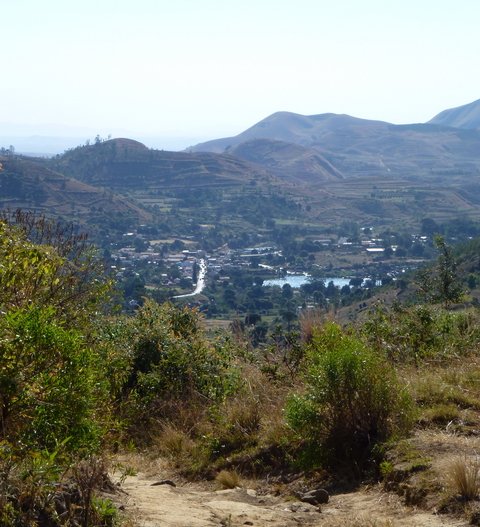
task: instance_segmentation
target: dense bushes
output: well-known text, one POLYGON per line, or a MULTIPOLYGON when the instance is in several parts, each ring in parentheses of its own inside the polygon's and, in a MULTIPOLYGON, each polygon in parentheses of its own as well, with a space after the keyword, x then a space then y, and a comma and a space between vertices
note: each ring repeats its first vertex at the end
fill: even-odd
POLYGON ((359 467, 369 458, 375 446, 396 434, 405 432, 411 422, 410 402, 408 397, 396 378, 393 368, 379 355, 374 352, 355 336, 343 332, 337 325, 330 323, 314 335, 307 356, 306 390, 304 394, 291 397, 287 407, 287 421, 305 442, 305 447, 318 459, 309 459, 309 462, 345 462, 359 467))
POLYGON ((422 361, 431 359, 444 360, 466 355, 476 349, 480 340, 480 334, 478 323, 478 317, 475 311, 448 311, 437 306, 419 305, 404 307, 398 305, 391 309, 380 308, 370 314, 369 319, 364 323, 362 333, 373 348, 390 360, 399 363, 414 363, 418 364, 422 361))
POLYGON ((106 279, 98 273, 97 265, 83 239, 53 228, 48 222, 31 218, 16 217, 24 222, 13 226, 0 220, 0 314, 0 438, 15 446, 15 450, 51 449, 68 438, 66 449, 74 451, 81 449, 92 450, 99 442, 99 408, 104 407, 108 394, 100 362, 89 344, 92 332, 90 320, 98 308, 108 284, 106 279), (54 245, 33 243, 27 234, 51 241, 54 245), (76 266, 66 257, 73 254, 76 266))
POLYGON ((207 341, 201 328, 199 315, 191 309, 179 309, 168 303, 159 305, 149 299, 132 317, 117 317, 108 325, 104 326, 100 335, 100 345, 104 345, 104 352, 109 358, 110 367, 117 362, 116 367, 109 374, 115 384, 114 389, 119 409, 130 426, 146 420, 167 418, 169 403, 196 399, 200 398, 209 404, 219 401, 234 389, 237 379, 232 363, 231 347, 227 342, 220 340, 212 342, 207 341))
POLYGON ((57 320, 55 309, 49 308, 32 307, 11 310, 0 318, 0 410, 1 422, 0 437, 18 447, 22 445, 29 449, 35 448, 53 450, 60 442, 67 441, 65 449, 91 451, 98 447, 100 439, 100 422, 97 418, 97 409, 107 401, 107 389, 102 383, 102 372, 98 359, 89 347, 85 345, 83 333, 67 328, 57 320))
POLYGON ((74 233, 72 229, 33 215, 17 212, 10 223, 0 218, 0 282, 0 307, 4 312, 9 309, 30 306, 48 306, 55 309, 56 318, 71 327, 86 327, 98 313, 99 308, 107 297, 112 285, 106 275, 93 247, 88 243, 85 235, 74 233))
MULTIPOLYGON (((62 498, 62 485, 67 485, 68 469, 78 465, 79 460, 98 449, 110 417, 108 384, 101 358, 92 346, 93 328, 91 321, 97 316, 109 283, 99 271, 99 265, 85 239, 44 220, 18 214, 14 226, 0 219, 0 488, 0 523, 5 526, 42 525, 66 525, 72 518, 58 519, 59 512, 54 505, 54 497, 62 498)), ((92 503, 80 501, 64 512, 75 514, 75 508, 89 513, 92 503)))

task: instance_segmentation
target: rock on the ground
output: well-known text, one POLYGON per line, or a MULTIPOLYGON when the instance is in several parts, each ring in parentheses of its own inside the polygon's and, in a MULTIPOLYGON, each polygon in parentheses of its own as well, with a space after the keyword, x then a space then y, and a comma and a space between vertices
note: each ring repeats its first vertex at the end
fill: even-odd
POLYGON ((329 499, 329 493, 325 489, 319 488, 321 489, 314 489, 304 494, 300 497, 301 501, 314 505, 328 503, 329 499))

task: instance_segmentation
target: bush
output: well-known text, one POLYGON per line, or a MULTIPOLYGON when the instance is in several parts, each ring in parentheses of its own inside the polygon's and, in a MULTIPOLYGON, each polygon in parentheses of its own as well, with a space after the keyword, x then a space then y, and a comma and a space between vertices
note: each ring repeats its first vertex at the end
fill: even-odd
POLYGON ((191 406, 200 399, 206 405, 220 401, 229 393, 233 392, 237 380, 228 343, 220 341, 208 342, 201 328, 199 314, 195 311, 187 308, 179 309, 168 303, 159 305, 150 300, 146 300, 144 305, 137 311, 135 317, 116 319, 111 328, 104 331, 112 336, 111 346, 123 349, 123 359, 119 356, 115 359, 119 365, 124 361, 124 372, 116 378, 115 385, 120 401, 120 409, 132 425, 140 420, 161 419, 172 417, 164 414, 170 408, 176 414, 177 402, 188 401, 191 406))
POLYGON ((71 509, 59 512, 55 508, 61 496, 61 486, 68 469, 82 457, 98 448, 109 417, 109 400, 104 365, 96 350, 91 346, 93 330, 92 322, 106 297, 110 283, 99 274, 101 265, 83 236, 77 236, 53 223, 29 214, 16 213, 13 225, 0 217, 0 376, 0 524, 8 526, 29 525, 55 525, 78 524, 66 517, 60 520, 58 515, 87 509, 84 503, 72 503, 71 509))
POLYGON ((411 408, 410 399, 399 383, 391 366, 356 337, 342 332, 339 326, 329 323, 319 332, 314 335, 307 357, 306 393, 293 395, 288 402, 286 413, 287 421, 305 442, 311 453, 316 456, 308 462, 334 462, 340 459, 360 467, 370 456, 376 446, 396 434, 406 432, 411 422, 411 408))
POLYGON ((54 308, 31 308, 11 310, 0 319, 0 411, 1 419, 0 438, 28 448, 53 449, 61 442, 68 439, 67 448, 71 451, 81 449, 92 450, 98 445, 100 436, 96 410, 104 405, 107 395, 101 380, 101 367, 92 351, 85 344, 83 335, 75 330, 65 328, 57 319, 54 308))
POLYGON ((478 315, 473 311, 452 312, 439 307, 423 305, 408 307, 396 306, 391 310, 378 309, 372 313, 363 328, 363 334, 370 344, 377 352, 382 354, 392 361, 404 363, 408 362, 417 364, 424 360, 433 359, 449 359, 467 354, 477 347, 480 340, 480 334, 478 328, 478 315))
POLYGON ((0 290, 0 305, 4 311, 13 308, 20 308, 34 305, 55 307, 57 317, 71 327, 86 326, 98 313, 98 309, 107 299, 112 284, 106 277, 102 264, 93 247, 87 243, 86 235, 72 233, 74 228, 62 227, 56 223, 29 213, 16 212, 10 223, 0 216, 0 282, 3 286, 0 290))

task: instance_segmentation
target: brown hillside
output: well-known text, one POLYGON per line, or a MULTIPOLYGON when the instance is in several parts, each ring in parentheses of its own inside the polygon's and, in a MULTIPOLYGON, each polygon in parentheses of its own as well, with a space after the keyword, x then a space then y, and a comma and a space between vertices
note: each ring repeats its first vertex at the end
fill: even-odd
POLYGON ((151 215, 132 201, 116 195, 109 190, 95 187, 85 183, 65 176, 46 167, 44 161, 20 157, 0 157, 0 209, 15 209, 19 208, 32 210, 49 215, 62 216, 81 222, 88 222, 93 224, 98 220, 101 224, 106 218, 108 222, 137 222, 148 221, 151 215))

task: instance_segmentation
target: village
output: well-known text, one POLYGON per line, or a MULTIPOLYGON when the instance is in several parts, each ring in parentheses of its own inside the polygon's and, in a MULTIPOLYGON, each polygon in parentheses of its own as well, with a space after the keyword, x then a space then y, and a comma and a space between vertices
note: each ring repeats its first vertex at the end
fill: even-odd
MULTIPOLYGON (((369 288, 400 281, 405 272, 419 266, 430 252, 431 237, 421 234, 411 234, 408 249, 403 239, 403 245, 392 243, 397 237, 393 234, 388 240, 374 236, 371 228, 363 228, 360 237, 354 240, 345 236, 334 236, 308 240, 308 251, 302 250, 293 255, 281 247, 267 240, 258 245, 240 248, 232 248, 227 244, 207 252, 190 236, 172 237, 168 239, 156 239, 137 231, 126 232, 118 243, 113 244, 109 257, 110 268, 115 278, 120 282, 136 282, 138 287, 126 291, 126 299, 132 307, 141 303, 141 295, 149 294, 161 300, 188 297, 201 294, 205 288, 213 287, 214 291, 235 285, 231 275, 246 274, 250 277, 250 284, 277 285, 281 287, 286 284, 295 289, 311 280, 322 281, 327 285, 330 281, 339 289, 345 286, 369 288), (204 264, 201 288, 196 287, 199 276, 200 263, 204 264)), ((201 306, 205 304, 205 300, 198 297, 195 304, 201 306)))

